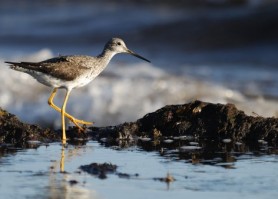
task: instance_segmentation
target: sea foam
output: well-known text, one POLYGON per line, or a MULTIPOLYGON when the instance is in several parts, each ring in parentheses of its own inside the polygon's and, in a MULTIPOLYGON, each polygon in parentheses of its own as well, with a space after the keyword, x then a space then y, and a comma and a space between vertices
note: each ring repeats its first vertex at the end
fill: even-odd
MULTIPOLYGON (((214 103, 233 103, 240 109, 251 115, 258 115, 271 117, 277 115, 276 100, 266 99, 260 96, 249 98, 244 95, 239 91, 226 87, 218 83, 193 77, 185 74, 178 74, 167 71, 154 64, 139 62, 135 64, 122 64, 112 61, 102 74, 86 86, 72 91, 67 106, 67 112, 80 119, 94 121, 96 126, 109 125, 113 125, 128 121, 133 121, 141 117, 166 105, 173 104, 181 104, 189 102, 193 100, 201 100, 214 103)), ((11 70, 4 62, 4 58, 1 58, 0 89, 1 94, 0 101, 0 106, 17 115, 24 121, 32 123, 39 123, 43 125, 49 125, 60 126, 60 115, 48 106, 47 102, 51 89, 40 84, 30 76, 26 74, 11 70)), ((20 57, 20 56, 13 57, 12 60, 33 61, 40 61, 52 57, 53 53, 49 49, 44 49, 36 53, 20 57)), ((61 90, 58 94, 54 101, 57 105, 61 106, 65 92, 61 90)))

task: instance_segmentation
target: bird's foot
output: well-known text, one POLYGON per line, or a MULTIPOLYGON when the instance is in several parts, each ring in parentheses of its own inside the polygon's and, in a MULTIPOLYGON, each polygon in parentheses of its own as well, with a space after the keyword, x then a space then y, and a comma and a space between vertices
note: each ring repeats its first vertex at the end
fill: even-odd
POLYGON ((71 121, 75 124, 78 123, 80 124, 91 125, 93 124, 93 122, 89 122, 82 120, 77 119, 73 117, 69 118, 70 120, 71 121))
POLYGON ((82 120, 77 119, 73 117, 72 117, 70 118, 69 118, 71 122, 73 122, 80 131, 84 132, 86 128, 86 125, 92 125, 93 123, 94 122, 89 122, 82 120), (79 123, 82 124, 84 124, 82 128, 79 124, 79 123))

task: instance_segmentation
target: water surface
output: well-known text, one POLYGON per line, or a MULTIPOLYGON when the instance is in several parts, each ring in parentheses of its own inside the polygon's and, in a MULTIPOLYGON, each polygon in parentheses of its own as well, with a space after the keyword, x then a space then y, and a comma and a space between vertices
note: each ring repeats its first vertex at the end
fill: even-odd
POLYGON ((60 173, 60 166, 62 154, 62 146, 57 143, 51 144, 46 146, 44 145, 34 149, 19 149, 11 148, 1 153, 0 164, 0 173, 1 183, 0 185, 1 197, 6 198, 77 198, 121 198, 167 198, 171 197, 178 198, 190 197, 199 198, 276 198, 278 195, 277 187, 278 183, 277 177, 278 173, 278 160, 277 155, 267 153, 262 147, 259 151, 240 152, 236 151, 226 152, 221 151, 213 153, 209 159, 198 158, 198 150, 189 150, 184 157, 177 155, 177 152, 166 148, 163 155, 158 151, 151 151, 147 152, 140 147, 133 146, 125 148, 113 147, 106 147, 94 141, 90 141, 84 145, 69 145, 64 150, 64 172, 60 173), (108 174, 106 179, 100 179, 96 176, 91 175, 78 169, 82 165, 93 163, 111 163, 118 166, 117 172, 129 174, 130 178, 122 178, 115 174, 108 174), (176 181, 169 183, 164 182, 154 179, 166 177, 167 173, 174 177, 176 181), (222 158, 226 156, 230 158, 222 158))

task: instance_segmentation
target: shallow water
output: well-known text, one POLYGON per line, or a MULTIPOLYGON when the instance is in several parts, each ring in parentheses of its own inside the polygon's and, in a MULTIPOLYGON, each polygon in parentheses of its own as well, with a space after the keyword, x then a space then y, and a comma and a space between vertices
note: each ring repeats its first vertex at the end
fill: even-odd
MULTIPOLYGON (((276 154, 266 154, 265 151, 247 152, 233 152, 229 155, 233 158, 220 159, 222 152, 216 153, 209 160, 193 161, 192 158, 185 159, 181 158, 175 158, 175 155, 165 155, 161 156, 159 152, 154 151, 148 152, 139 147, 133 146, 125 148, 113 147, 106 147, 94 141, 90 141, 84 145, 68 145, 64 150, 64 168, 65 172, 60 173, 60 166, 62 154, 62 146, 57 143, 39 147, 34 149, 10 149, 1 154, 0 163, 0 174, 1 182, 0 186, 1 198, 74 198, 78 196, 78 198, 151 198, 167 198, 171 197, 178 198, 190 197, 199 198, 218 198, 222 197, 229 198, 276 198, 278 195, 277 187, 278 183, 277 177, 278 173, 278 159, 276 154), (108 174, 106 179, 102 179, 79 170, 79 166, 92 163, 92 162, 101 163, 109 162, 118 166, 117 172, 129 174, 130 178, 122 178, 114 174, 108 174), (167 183, 156 180, 154 178, 165 178, 168 173, 175 178, 175 182, 167 183), (207 164, 209 163, 218 162, 217 164, 207 164)), ((191 150, 188 154, 193 154, 198 151, 191 150)))

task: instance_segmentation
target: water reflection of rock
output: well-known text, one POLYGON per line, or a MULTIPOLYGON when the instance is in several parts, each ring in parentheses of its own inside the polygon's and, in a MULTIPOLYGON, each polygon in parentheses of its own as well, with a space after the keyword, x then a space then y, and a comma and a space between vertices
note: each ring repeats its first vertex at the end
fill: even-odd
POLYGON ((185 160, 186 163, 197 164, 205 164, 225 167, 226 168, 234 168, 235 162, 245 154, 245 158, 251 158, 255 156, 270 154, 277 154, 278 150, 270 146, 258 143, 253 145, 246 144, 237 142, 224 143, 223 141, 204 141, 196 140, 198 143, 198 145, 190 145, 188 141, 180 140, 176 140, 170 144, 165 144, 154 145, 154 142, 150 141, 139 141, 138 146, 144 150, 149 151, 156 151, 163 157, 173 160, 185 160))

